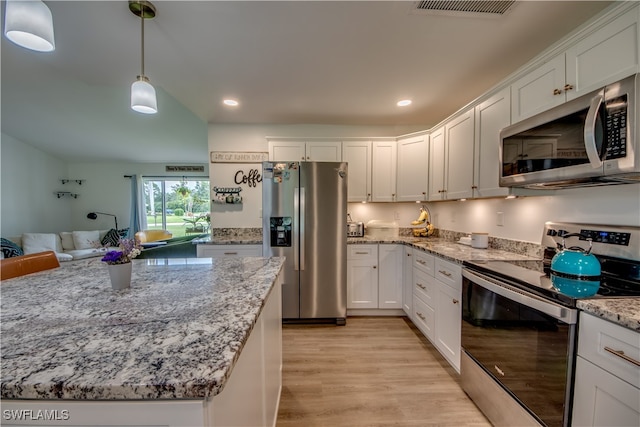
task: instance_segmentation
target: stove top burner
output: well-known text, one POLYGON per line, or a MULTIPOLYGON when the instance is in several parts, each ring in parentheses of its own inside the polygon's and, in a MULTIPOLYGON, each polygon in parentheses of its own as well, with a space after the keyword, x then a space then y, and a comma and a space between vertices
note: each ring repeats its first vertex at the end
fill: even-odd
POLYGON ((585 298, 614 297, 640 297, 640 282, 637 278, 629 280, 619 277, 609 272, 604 272, 599 280, 580 280, 563 277, 551 273, 546 260, 530 260, 528 261, 468 261, 463 264, 469 268, 535 293, 546 298, 555 300, 565 305, 574 307, 578 299, 585 298))

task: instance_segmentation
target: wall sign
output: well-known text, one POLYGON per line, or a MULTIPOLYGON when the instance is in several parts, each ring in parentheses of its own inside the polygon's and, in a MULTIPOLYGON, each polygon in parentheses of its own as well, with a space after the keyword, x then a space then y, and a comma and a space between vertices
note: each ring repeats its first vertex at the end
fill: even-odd
POLYGON ((239 152, 217 151, 211 151, 210 154, 210 159, 211 163, 260 163, 268 160, 268 152, 239 152))
POLYGON ((238 170, 235 175, 234 180, 235 184, 248 184, 249 187, 256 187, 257 183, 262 181, 262 177, 258 170, 259 169, 250 169, 246 176, 243 170, 238 170))
POLYGON ((189 165, 185 166, 178 166, 166 165, 165 167, 165 171, 168 172, 204 172, 204 166, 189 165))

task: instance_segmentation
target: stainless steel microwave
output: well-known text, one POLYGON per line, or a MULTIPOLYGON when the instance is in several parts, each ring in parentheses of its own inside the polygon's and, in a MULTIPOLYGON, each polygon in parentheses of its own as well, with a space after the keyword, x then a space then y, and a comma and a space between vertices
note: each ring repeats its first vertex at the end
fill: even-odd
POLYGON ((638 113, 640 109, 637 103, 640 98, 640 73, 620 81, 507 127, 500 132, 500 187, 557 188, 640 182, 640 145, 637 140, 638 113))

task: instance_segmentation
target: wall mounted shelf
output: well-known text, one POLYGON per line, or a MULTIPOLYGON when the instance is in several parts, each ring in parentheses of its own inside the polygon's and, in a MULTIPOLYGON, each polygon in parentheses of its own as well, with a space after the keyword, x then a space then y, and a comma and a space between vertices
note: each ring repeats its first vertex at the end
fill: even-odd
POLYGON ((212 191, 216 194, 212 200, 213 203, 222 204, 242 204, 242 198, 239 193, 242 191, 242 187, 214 187, 212 191))
POLYGON ((53 193, 56 194, 56 195, 58 199, 66 197, 68 197, 76 199, 79 195, 79 194, 68 192, 67 192, 58 191, 53 193))

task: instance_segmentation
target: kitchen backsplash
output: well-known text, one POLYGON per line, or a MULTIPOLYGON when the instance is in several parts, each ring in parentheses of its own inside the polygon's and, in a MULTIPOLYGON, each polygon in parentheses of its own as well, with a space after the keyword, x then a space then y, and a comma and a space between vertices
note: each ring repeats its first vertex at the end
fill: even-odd
MULTIPOLYGON (((543 254, 543 248, 538 244, 501 238, 493 237, 489 236, 489 247, 493 249, 497 249, 538 258, 541 258, 543 254)), ((252 240, 262 240, 262 228, 212 228, 212 238, 234 238, 252 240)), ((457 241, 462 237, 468 236, 468 233, 463 233, 455 231, 436 229, 432 238, 440 238, 453 242, 457 241)), ((412 232, 413 228, 405 227, 400 227, 398 232, 400 236, 407 237, 413 237, 412 232)), ((417 238, 427 240, 430 238, 417 238)))

